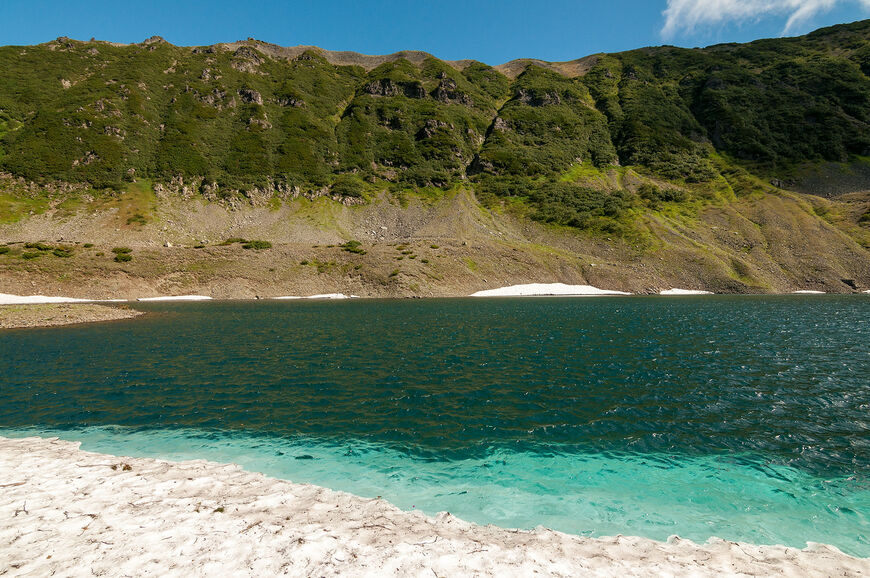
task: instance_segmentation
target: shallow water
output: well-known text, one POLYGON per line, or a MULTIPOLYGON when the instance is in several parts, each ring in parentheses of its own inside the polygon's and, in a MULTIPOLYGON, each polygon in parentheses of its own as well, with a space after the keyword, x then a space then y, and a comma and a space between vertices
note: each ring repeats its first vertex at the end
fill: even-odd
POLYGON ((387 499, 405 509, 446 510, 471 521, 515 527, 545 526, 581 535, 633 534, 659 539, 675 534, 701 541, 711 537, 804 547, 806 540, 829 543, 858 556, 870 554, 870 297, 788 296, 780 297, 579 298, 393 301, 147 304, 153 316, 117 323, 0 333, 0 435, 48 434, 83 441, 83 449, 140 456, 230 461, 269 475, 387 499))

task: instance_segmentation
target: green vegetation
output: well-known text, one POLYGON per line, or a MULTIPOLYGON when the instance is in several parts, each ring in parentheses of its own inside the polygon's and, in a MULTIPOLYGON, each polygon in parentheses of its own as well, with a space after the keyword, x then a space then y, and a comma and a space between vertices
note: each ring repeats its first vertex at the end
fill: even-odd
POLYGON ((347 252, 363 255, 367 254, 365 250, 361 248, 362 244, 358 241, 354 240, 350 240, 338 246, 343 250, 347 252))
POLYGON ((38 251, 33 251, 31 252, 23 252, 21 255, 22 259, 29 260, 35 259, 41 256, 41 253, 38 251))
POLYGON ((52 252, 54 256, 62 258, 70 258, 73 254, 73 249, 66 247, 56 247, 52 252))
POLYGON ((94 246, 94 244, 92 243, 84 243, 83 246, 83 248, 93 248, 94 246))
POLYGON ((272 246, 271 242, 259 240, 253 240, 247 242, 243 244, 243 248, 246 249, 261 250, 270 249, 272 246))
POLYGON ((115 255, 114 260, 116 262, 128 262, 132 261, 133 258, 131 254, 127 253, 120 253, 115 255))
POLYGON ((132 249, 127 247, 116 247, 112 249, 112 253, 114 253, 117 255, 128 254, 132 253, 132 249))
POLYGON ((36 249, 40 251, 50 251, 54 248, 50 245, 48 245, 41 242, 29 242, 24 245, 26 249, 36 249))
MULTIPOLYGON (((410 198, 436 198, 460 187, 470 188, 490 207, 504 206, 542 222, 609 234, 630 235, 638 212, 671 210, 724 198, 767 190, 764 184, 810 162, 848 162, 870 152, 870 20, 818 30, 806 36, 691 49, 660 47, 597 56, 586 74, 571 79, 542 66, 530 65, 513 79, 482 63, 471 63, 460 70, 431 56, 418 64, 400 58, 367 71, 360 67, 331 65, 316 49, 289 60, 270 56, 270 49, 253 39, 233 46, 190 49, 161 42, 124 46, 61 39, 33 47, 0 46, 0 171, 16 178, 0 181, 0 221, 11 222, 48 209, 50 196, 15 185, 17 176, 41 186, 66 181, 101 199, 127 199, 118 216, 130 226, 147 224, 156 190, 234 203, 265 196, 264 205, 275 209, 287 198, 327 196, 355 205, 386 191, 403 205, 410 198)), ((221 244, 263 250, 262 242, 233 238, 221 244)))
POLYGON ((10 248, 7 246, 0 246, 0 255, 5 254, 10 252, 10 248))
POLYGON ((137 213, 127 219, 127 224, 133 224, 144 225, 148 223, 146 219, 141 213, 137 213))

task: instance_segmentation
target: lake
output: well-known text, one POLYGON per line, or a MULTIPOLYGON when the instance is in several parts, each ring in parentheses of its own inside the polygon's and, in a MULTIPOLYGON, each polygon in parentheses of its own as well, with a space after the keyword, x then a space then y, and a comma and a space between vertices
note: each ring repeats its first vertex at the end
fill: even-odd
POLYGON ((402 508, 433 513, 444 510, 469 521, 525 528, 541 525, 579 535, 637 535, 662 540, 673 534, 703 542, 711 536, 756 543, 804 547, 807 540, 832 544, 853 555, 870 557, 870 296, 758 296, 541 298, 164 303, 135 304, 151 315, 123 322, 0 332, 0 436, 49 435, 82 442, 85 450, 135 456, 232 462, 272 476, 388 500, 402 508))

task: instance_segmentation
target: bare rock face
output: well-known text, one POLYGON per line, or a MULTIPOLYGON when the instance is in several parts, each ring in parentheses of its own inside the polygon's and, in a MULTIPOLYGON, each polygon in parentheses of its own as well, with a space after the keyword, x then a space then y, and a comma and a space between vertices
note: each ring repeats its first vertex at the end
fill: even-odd
POLYGON ((234 58, 231 64, 233 68, 242 72, 251 73, 258 73, 258 67, 265 61, 260 53, 252 48, 247 46, 240 46, 234 53, 234 58))
POLYGON ((562 100, 558 93, 554 91, 538 91, 521 88, 516 90, 515 99, 530 106, 537 107, 556 105, 561 104, 562 100))
POLYGON ((220 109, 222 108, 223 102, 227 94, 225 91, 215 88, 212 92, 204 95, 196 94, 197 99, 201 102, 207 105, 220 109))
POLYGON ((238 93, 244 103, 263 105, 263 99, 261 94, 257 91, 250 89, 242 89, 238 91, 238 93))
POLYGON ((261 56, 259 52, 250 47, 246 46, 240 46, 234 53, 234 57, 248 60, 259 65, 263 62, 263 58, 261 56))
POLYGON ((502 132, 509 132, 510 128, 507 122, 501 117, 497 117, 494 122, 492 126, 493 131, 502 132))
POLYGON ((379 96, 388 97, 397 96, 401 93, 401 89, 396 83, 389 79, 380 79, 366 84, 363 89, 365 93, 374 96, 379 96))
POLYGON ((374 96, 391 97, 403 95, 409 98, 420 99, 426 98, 427 94, 423 86, 418 81, 397 83, 390 79, 380 79, 371 82, 363 87, 363 91, 367 94, 374 96))
POLYGON ((430 138, 436 134, 439 129, 446 128, 444 129, 451 127, 448 123, 435 119, 427 119, 425 122, 423 127, 417 132, 416 137, 419 140, 430 138))
POLYGON ((445 104, 461 104, 467 106, 472 106, 474 101, 466 94, 460 91, 456 83, 453 79, 447 77, 442 79, 432 94, 433 99, 445 104))
POLYGON ((403 87, 405 96, 416 99, 421 99, 426 98, 427 94, 421 83, 414 81, 416 82, 403 83, 403 87))
POLYGON ((288 107, 301 108, 305 106, 305 102, 296 97, 292 96, 284 96, 282 97, 277 97, 275 100, 276 104, 281 106, 288 107))
POLYGON ((272 128, 272 124, 268 120, 264 119, 250 118, 248 121, 248 127, 257 127, 263 130, 267 130, 272 128))
POLYGON ((469 175, 475 175, 483 173, 495 173, 495 166, 491 161, 483 159, 478 155, 475 156, 465 172, 469 175))

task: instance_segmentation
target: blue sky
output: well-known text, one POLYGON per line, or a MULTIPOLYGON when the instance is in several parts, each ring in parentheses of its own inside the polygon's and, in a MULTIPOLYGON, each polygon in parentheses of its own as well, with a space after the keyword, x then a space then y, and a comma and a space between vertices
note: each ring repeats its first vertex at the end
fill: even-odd
POLYGON ((251 37, 282 45, 312 44, 334 50, 350 50, 377 55, 405 49, 424 50, 444 59, 474 58, 494 65, 522 56, 565 61, 597 52, 611 52, 653 45, 701 46, 721 42, 741 42, 763 37, 801 34, 825 25, 870 18, 870 0, 549 0, 534 2, 527 0, 415 0, 397 1, 327 0, 199 1, 161 0, 139 1, 0 0, 0 45, 41 43, 62 35, 85 40, 92 38, 122 42, 139 42, 152 35, 160 35, 177 45, 196 45, 226 42, 251 37))

